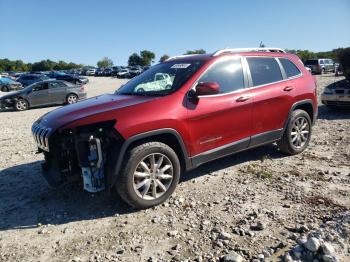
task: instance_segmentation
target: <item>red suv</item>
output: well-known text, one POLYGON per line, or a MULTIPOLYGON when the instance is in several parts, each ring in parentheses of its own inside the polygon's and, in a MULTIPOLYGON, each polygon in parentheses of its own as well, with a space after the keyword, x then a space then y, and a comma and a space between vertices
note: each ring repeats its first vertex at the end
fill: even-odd
POLYGON ((306 148, 310 140, 312 126, 317 115, 316 84, 314 78, 305 68, 299 58, 280 49, 265 48, 261 49, 227 49, 218 51, 213 54, 195 55, 174 57, 152 67, 123 86, 113 94, 106 94, 54 110, 38 119, 32 126, 32 131, 40 152, 44 153, 46 161, 43 165, 43 175, 51 186, 58 186, 68 181, 81 180, 86 191, 95 192, 116 188, 122 198, 131 205, 137 208, 147 208, 161 203, 167 199, 175 189, 181 174, 206 162, 234 153, 269 143, 277 142, 281 151, 290 154, 300 153, 306 148))

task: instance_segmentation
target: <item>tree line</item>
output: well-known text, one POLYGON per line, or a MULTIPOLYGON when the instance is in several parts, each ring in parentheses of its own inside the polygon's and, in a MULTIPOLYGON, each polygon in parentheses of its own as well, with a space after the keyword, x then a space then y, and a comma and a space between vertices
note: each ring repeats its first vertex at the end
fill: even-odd
POLYGON ((79 68, 83 67, 83 65, 70 62, 69 63, 62 61, 60 61, 56 62, 48 59, 37 62, 31 63, 26 63, 21 60, 10 60, 6 58, 4 59, 0 59, 0 71, 15 71, 19 72, 36 71, 41 71, 62 70, 67 70, 72 69, 79 68))
MULTIPOLYGON (((22 72, 31 71, 41 71, 62 70, 66 70, 80 68, 84 67, 84 65, 70 62, 60 61, 56 62, 48 59, 33 63, 25 63, 21 60, 11 60, 4 58, 6 59, 0 59, 0 71, 18 71, 22 72)), ((308 50, 304 50, 286 49, 287 52, 295 54, 299 56, 304 63, 307 59, 325 58, 330 58, 340 62, 344 60, 345 64, 347 60, 342 59, 341 56, 344 56, 344 53, 348 53, 350 48, 338 48, 330 51, 320 52, 313 52, 308 50)), ((144 66, 148 66, 155 62, 155 58, 156 56, 154 52, 147 50, 143 50, 138 53, 133 53, 129 56, 128 63, 129 66, 133 66, 137 65, 144 66)), ((113 61, 109 57, 105 57, 97 62, 97 67, 110 67, 114 65, 113 61)), ((198 49, 194 50, 188 50, 183 54, 204 54, 207 52, 203 49, 198 49)), ((165 62, 169 57, 169 55, 165 54, 160 57, 159 62, 165 62)))

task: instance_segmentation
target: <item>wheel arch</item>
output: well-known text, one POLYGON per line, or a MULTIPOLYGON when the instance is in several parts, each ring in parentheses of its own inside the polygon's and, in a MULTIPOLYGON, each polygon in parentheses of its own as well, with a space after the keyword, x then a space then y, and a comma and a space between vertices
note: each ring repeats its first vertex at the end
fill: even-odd
POLYGON ((313 102, 311 99, 307 99, 295 103, 293 104, 289 112, 288 117, 286 121, 284 126, 284 130, 286 129, 288 122, 293 111, 300 109, 306 111, 310 117, 312 124, 314 124, 316 119, 316 116, 314 108, 313 102))
POLYGON ((185 144, 181 136, 175 129, 170 128, 161 129, 150 131, 133 136, 126 140, 124 142, 119 150, 119 153, 115 162, 108 170, 109 182, 109 186, 113 187, 117 181, 117 177, 121 170, 123 162, 125 159, 127 151, 128 150, 133 147, 140 144, 152 141, 162 142, 172 148, 178 156, 181 166, 181 170, 188 170, 191 166, 191 162, 189 157, 187 151, 185 144))

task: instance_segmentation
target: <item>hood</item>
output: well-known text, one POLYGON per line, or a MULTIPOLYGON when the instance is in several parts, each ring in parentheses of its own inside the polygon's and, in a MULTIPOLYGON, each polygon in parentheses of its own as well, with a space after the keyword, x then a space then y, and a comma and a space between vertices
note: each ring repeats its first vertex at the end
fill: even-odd
POLYGON ((5 95, 1 96, 0 95, 0 99, 7 99, 15 97, 21 94, 21 90, 19 91, 13 91, 5 95))
POLYGON ((67 125, 77 120, 99 114, 116 110, 130 106, 147 102, 152 100, 157 99, 157 97, 135 96, 130 96, 110 94, 107 94, 95 97, 85 100, 79 102, 75 104, 64 106, 60 108, 54 110, 44 115, 35 122, 55 130, 56 129, 67 125))

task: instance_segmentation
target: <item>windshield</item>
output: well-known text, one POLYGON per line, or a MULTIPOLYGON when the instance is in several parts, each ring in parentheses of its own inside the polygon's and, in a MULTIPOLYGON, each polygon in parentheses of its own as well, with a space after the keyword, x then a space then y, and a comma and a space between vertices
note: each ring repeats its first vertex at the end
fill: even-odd
POLYGON ((123 86, 123 87, 116 91, 116 94, 123 95, 155 95, 160 96, 167 95, 179 89, 189 78, 193 76, 196 71, 203 65, 202 61, 179 62, 173 61, 175 62, 171 62, 161 63, 153 66, 149 69, 137 77, 133 79, 123 86))

